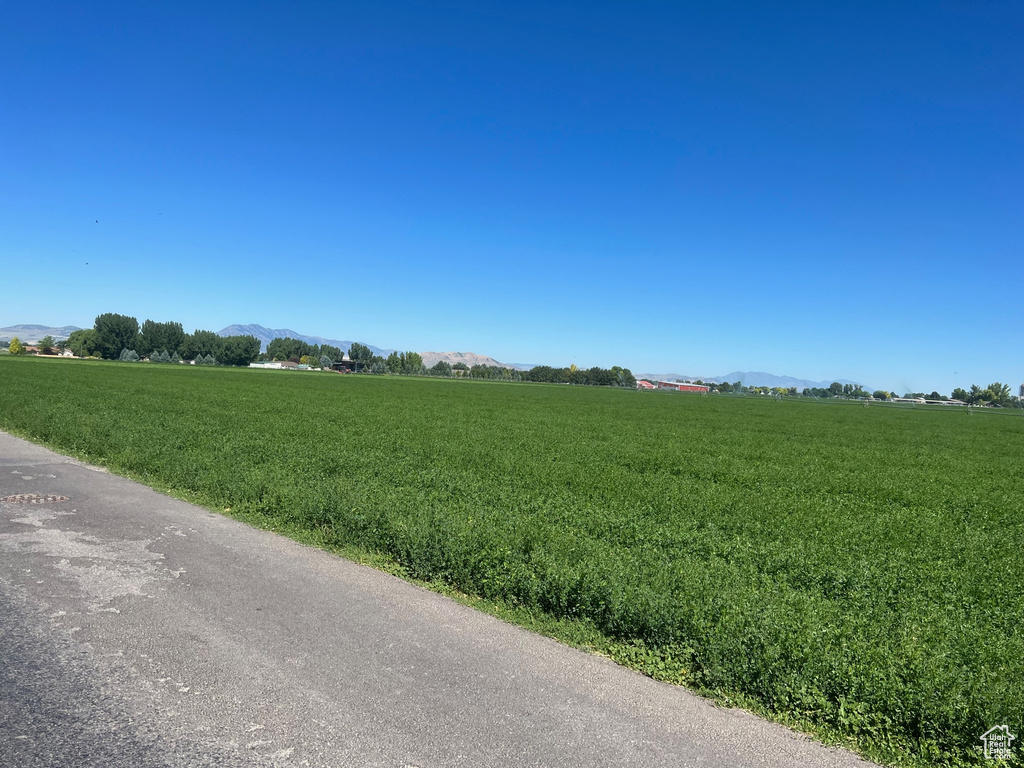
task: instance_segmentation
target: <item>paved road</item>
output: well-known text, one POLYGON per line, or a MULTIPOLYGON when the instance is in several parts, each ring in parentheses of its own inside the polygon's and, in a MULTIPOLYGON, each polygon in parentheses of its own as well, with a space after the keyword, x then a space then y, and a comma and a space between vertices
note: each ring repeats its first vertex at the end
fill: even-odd
POLYGON ((0 498, 20 494, 68 497, 43 504, 0 502, 0 765, 33 768, 192 766, 358 766, 417 767, 610 766, 848 767, 869 765, 848 753, 831 750, 742 712, 717 709, 695 696, 509 625, 387 575, 249 527, 0 433, 0 498))

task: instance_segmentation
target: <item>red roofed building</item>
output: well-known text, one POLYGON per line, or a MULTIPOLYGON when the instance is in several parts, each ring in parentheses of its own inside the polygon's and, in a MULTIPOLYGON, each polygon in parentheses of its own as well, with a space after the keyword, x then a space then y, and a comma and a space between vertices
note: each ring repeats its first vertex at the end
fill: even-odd
POLYGON ((658 389, 665 390, 685 392, 692 392, 705 393, 709 392, 709 386, 684 382, 671 382, 659 381, 657 387, 658 389))

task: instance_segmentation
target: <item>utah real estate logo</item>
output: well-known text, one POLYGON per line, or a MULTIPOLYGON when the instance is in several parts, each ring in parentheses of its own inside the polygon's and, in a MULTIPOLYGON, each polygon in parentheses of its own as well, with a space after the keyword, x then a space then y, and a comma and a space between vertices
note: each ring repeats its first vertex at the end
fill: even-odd
POLYGON ((1012 755, 1011 742, 1015 740, 1015 736, 1011 734, 1007 725, 999 725, 992 728, 980 737, 984 744, 984 755, 986 759, 996 760, 999 759, 1011 759, 1012 755))

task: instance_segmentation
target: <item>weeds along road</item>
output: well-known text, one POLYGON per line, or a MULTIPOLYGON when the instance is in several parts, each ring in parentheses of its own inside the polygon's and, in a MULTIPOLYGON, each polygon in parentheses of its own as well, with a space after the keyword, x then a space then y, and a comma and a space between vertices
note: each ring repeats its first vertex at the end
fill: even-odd
POLYGON ((718 709, 682 689, 666 685, 507 624, 401 580, 206 511, 0 433, 0 579, 0 766, 90 766, 418 766, 615 766, 730 766, 867 766, 859 757, 826 748, 743 712, 718 709))

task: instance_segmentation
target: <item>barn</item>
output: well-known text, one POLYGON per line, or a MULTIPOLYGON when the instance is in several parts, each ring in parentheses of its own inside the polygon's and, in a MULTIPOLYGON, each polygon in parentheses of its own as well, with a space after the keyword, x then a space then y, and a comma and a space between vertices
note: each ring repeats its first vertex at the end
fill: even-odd
POLYGON ((684 392, 708 393, 710 386, 677 381, 673 382, 659 381, 657 389, 684 392))

